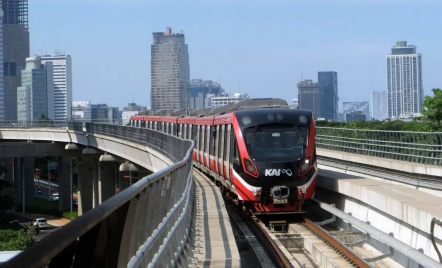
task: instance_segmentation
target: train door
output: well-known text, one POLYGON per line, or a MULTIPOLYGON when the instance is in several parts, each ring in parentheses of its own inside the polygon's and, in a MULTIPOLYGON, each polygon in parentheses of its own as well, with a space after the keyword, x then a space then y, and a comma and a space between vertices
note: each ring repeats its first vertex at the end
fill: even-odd
POLYGON ((216 132, 215 136, 216 138, 215 143, 214 147, 215 145, 215 170, 218 175, 220 174, 219 167, 219 149, 220 151, 219 141, 221 140, 220 131, 220 127, 221 126, 217 125, 215 130, 216 132))
POLYGON ((230 125, 225 125, 224 132, 225 137, 224 142, 224 175, 225 179, 230 181, 229 162, 230 141, 230 125))
POLYGON ((205 139, 206 141, 205 132, 205 127, 207 126, 202 125, 200 130, 201 138, 200 156, 200 161, 204 166, 205 164, 205 153, 204 155, 205 149, 205 139))
POLYGON ((224 172, 224 155, 225 131, 225 125, 221 125, 220 128, 221 135, 220 146, 219 150, 220 150, 219 158, 219 162, 220 174, 221 175, 224 177, 225 173, 224 172))
POLYGON ((210 147, 210 143, 211 137, 210 132, 211 126, 206 126, 206 140, 205 155, 206 165, 210 170, 210 153, 209 155, 210 147))
POLYGON ((200 152, 199 154, 200 146, 200 138, 201 140, 200 133, 200 125, 195 126, 196 128, 196 147, 197 151, 196 149, 197 157, 197 162, 200 162, 200 152))

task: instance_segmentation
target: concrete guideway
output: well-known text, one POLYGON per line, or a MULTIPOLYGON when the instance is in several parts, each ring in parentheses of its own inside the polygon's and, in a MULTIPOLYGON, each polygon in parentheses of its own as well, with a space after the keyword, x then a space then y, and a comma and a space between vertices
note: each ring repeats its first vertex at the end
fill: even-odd
MULTIPOLYGON (((327 190, 330 194, 325 194, 319 195, 322 201, 330 203, 334 203, 343 211, 364 222, 369 222, 374 227, 386 233, 393 233, 395 238, 415 249, 422 249, 425 254, 438 261, 437 255, 429 238, 431 218, 435 217, 442 218, 442 198, 416 189, 410 186, 379 179, 371 178, 368 176, 357 175, 350 172, 352 175, 348 174, 341 170, 321 165, 318 174, 318 193, 322 188, 327 190), (332 192, 340 194, 340 196, 331 194, 332 192)), ((435 234, 437 243, 442 250, 442 228, 435 228, 435 234)))
POLYGON ((442 167, 438 166, 434 166, 426 165, 410 162, 394 160, 386 158, 376 157, 367 155, 347 153, 346 152, 329 150, 325 149, 317 148, 316 151, 318 156, 322 156, 339 160, 368 165, 393 170, 414 174, 418 174, 432 176, 438 176, 442 177, 442 167))
POLYGON ((240 267, 240 258, 239 253, 228 214, 226 210, 223 198, 218 188, 210 181, 198 172, 193 172, 197 190, 196 195, 197 204, 196 205, 197 212, 195 245, 194 254, 194 263, 195 267, 240 267))

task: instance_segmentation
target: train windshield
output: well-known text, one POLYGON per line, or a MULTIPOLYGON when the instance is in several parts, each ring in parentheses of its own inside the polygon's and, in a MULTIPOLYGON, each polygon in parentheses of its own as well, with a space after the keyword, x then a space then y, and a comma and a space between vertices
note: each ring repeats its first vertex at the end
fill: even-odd
POLYGON ((300 160, 304 157, 307 143, 308 133, 309 131, 307 127, 290 124, 267 124, 263 125, 258 125, 244 129, 244 134, 246 146, 249 154, 252 160, 261 161, 296 161, 300 160))

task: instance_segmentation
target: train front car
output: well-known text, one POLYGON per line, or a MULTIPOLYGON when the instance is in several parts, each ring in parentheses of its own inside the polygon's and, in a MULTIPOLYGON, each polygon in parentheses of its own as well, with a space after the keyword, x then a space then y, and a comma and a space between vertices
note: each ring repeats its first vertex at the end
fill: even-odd
POLYGON ((315 144, 315 124, 311 111, 287 109, 263 109, 234 112, 232 120, 235 136, 233 152, 233 176, 235 188, 240 200, 249 205, 252 210, 259 213, 294 213, 302 211, 302 205, 306 199, 311 199, 315 191, 317 170, 315 144))

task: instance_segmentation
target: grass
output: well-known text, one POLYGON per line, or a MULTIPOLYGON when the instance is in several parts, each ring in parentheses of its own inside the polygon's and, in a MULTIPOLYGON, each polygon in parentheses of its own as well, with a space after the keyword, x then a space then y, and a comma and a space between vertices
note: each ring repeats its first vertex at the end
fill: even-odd
POLYGON ((72 221, 73 220, 77 218, 78 216, 78 211, 67 211, 69 212, 64 212, 63 215, 63 217, 68 219, 72 221))
POLYGON ((23 250, 30 245, 34 243, 34 240, 30 234, 28 234, 28 228, 24 225, 19 224, 15 223, 15 224, 10 223, 12 219, 11 215, 10 215, 5 212, 0 212, 0 251, 10 251, 23 250))

